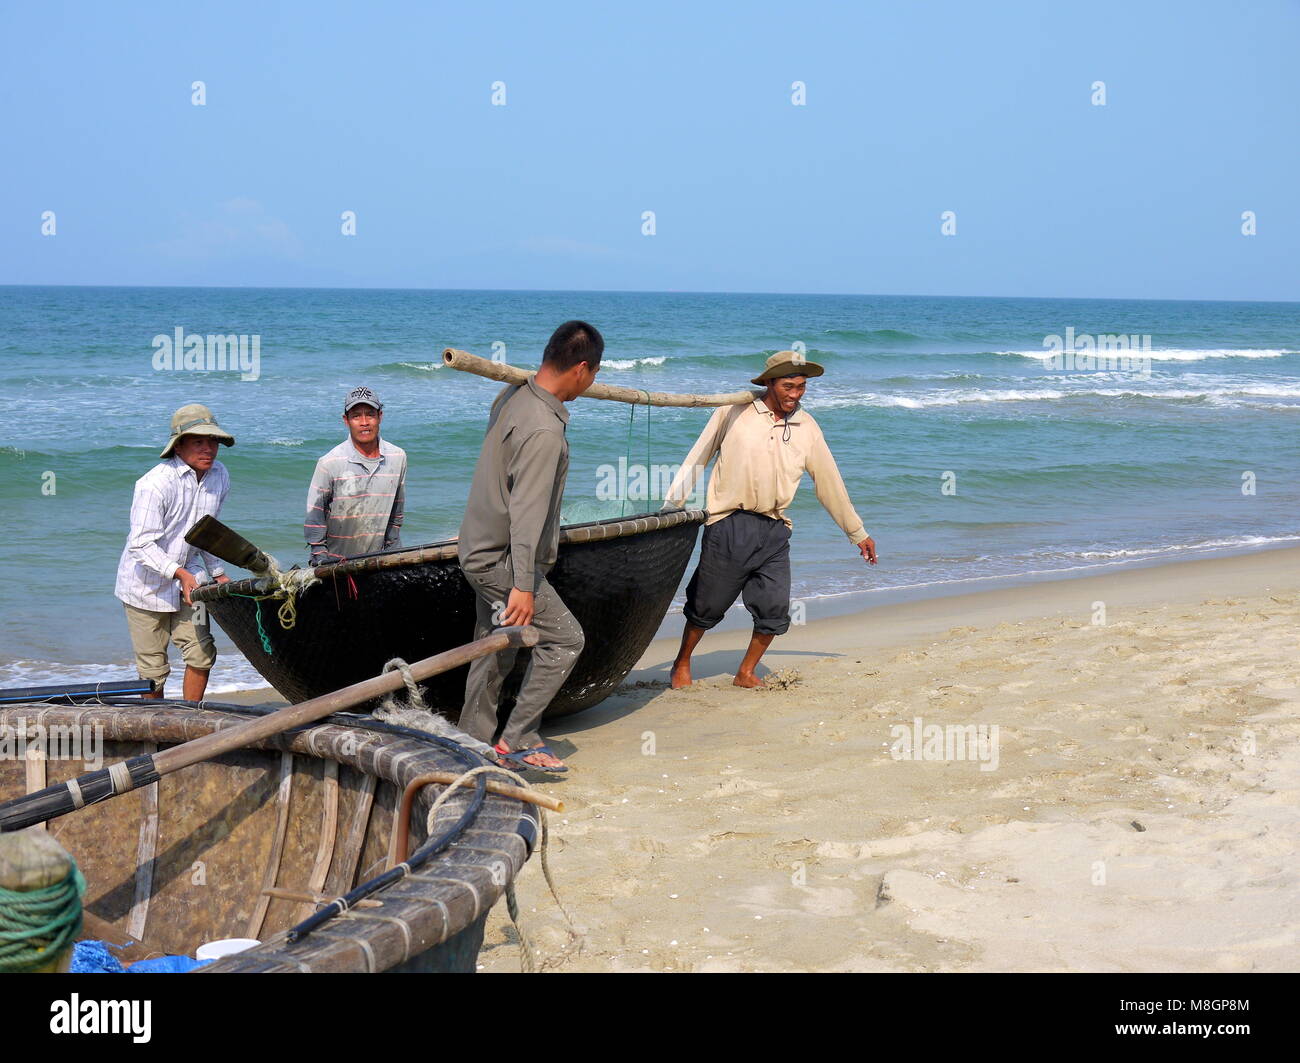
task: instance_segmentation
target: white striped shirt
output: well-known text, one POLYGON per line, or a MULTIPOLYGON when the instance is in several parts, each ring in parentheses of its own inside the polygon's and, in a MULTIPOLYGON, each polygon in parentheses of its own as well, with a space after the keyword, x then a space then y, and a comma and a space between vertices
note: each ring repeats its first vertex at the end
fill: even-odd
POLYGON ((225 573, 218 559, 184 542, 185 533, 204 515, 217 516, 229 490, 229 475, 224 465, 216 460, 200 482, 186 462, 175 456, 156 465, 136 482, 131 509, 130 533, 118 566, 115 596, 126 604, 154 612, 177 612, 181 605, 181 589, 174 572, 183 567, 201 579, 204 568, 214 578, 225 573))

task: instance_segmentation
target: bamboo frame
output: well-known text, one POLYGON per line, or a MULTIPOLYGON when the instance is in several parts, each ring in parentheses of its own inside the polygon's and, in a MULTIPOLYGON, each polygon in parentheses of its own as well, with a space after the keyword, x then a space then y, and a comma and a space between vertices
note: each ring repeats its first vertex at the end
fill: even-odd
MULTIPOLYGON (((540 825, 537 807, 489 791, 480 813, 456 843, 428 862, 419 877, 407 876, 339 915, 327 926, 289 942, 263 925, 264 944, 198 968, 195 973, 401 970, 472 970, 478 919, 497 902, 525 864, 540 825), (496 871, 498 863, 507 871, 504 882, 496 871), (436 948, 450 941, 451 951, 436 948)), ((385 806, 390 785, 400 794, 414 777, 432 773, 459 774, 466 765, 440 746, 418 738, 371 730, 365 719, 340 719, 266 736, 250 745, 272 755, 261 762, 273 775, 251 798, 273 817, 277 798, 274 775, 283 752, 311 760, 332 761, 383 788, 385 806)), ((103 727, 106 758, 115 756, 111 743, 124 743, 121 756, 144 740, 166 745, 181 743, 246 719, 242 712, 174 706, 152 709, 19 704, 0 707, 0 725, 103 727)), ((114 810, 90 803, 76 814, 112 827, 103 833, 129 840, 129 845, 106 844, 83 851, 83 868, 91 882, 101 881, 136 851, 137 825, 131 818, 141 807, 132 801, 114 810)), ((0 834, 0 882, 11 888, 30 889, 49 884, 44 862, 13 858, 35 842, 57 850, 48 833, 0 834)), ((265 851, 276 825, 262 818, 258 858, 228 867, 223 873, 237 875, 248 905, 235 904, 228 913, 233 922, 208 929, 241 933, 264 874, 265 851)), ((299 903, 337 900, 333 881, 321 897, 311 896, 297 883, 267 889, 282 923, 299 903)), ((293 814, 288 836, 296 839, 297 866, 312 858, 319 815, 313 804, 309 821, 293 814)), ((23 764, 0 761, 0 793, 21 793, 25 784, 23 764)), ((157 906, 163 888, 156 873, 149 925, 159 927, 163 909, 157 906)), ((183 839, 167 839, 168 806, 163 804, 160 843, 171 849, 183 839)), ((87 825, 66 821, 70 838, 86 839, 87 825)), ((115 913, 117 925, 99 924, 119 934, 129 913, 124 909, 115 913)), ((194 927, 203 928, 202 889, 195 907, 194 927)), ((473 795, 468 789, 451 800, 467 805, 473 795)), ((386 840, 387 826, 369 839, 377 843, 386 840)), ((227 767, 246 771, 249 763, 241 759, 227 767)), ((301 767, 295 774, 295 792, 305 777, 301 767)), ((332 865, 330 879, 346 869, 332 865)))
MULTIPOLYGON (((339 775, 339 764, 334 761, 326 759, 323 763, 322 795, 323 799, 322 823, 316 858, 308 882, 307 891, 312 894, 320 894, 326 882, 335 850, 340 800, 339 775)), ((304 903, 295 922, 300 922, 308 918, 316 910, 313 903, 304 903)))
MULTIPOLYGON (((596 542, 670 528, 685 522, 703 522, 706 512, 698 509, 675 509, 637 516, 561 526, 560 545, 596 542)), ((318 566, 315 571, 322 582, 335 577, 422 564, 457 561, 458 540, 451 539, 422 546, 391 551, 318 566)), ((207 583, 192 592, 193 602, 205 602, 252 593, 264 594, 268 590, 259 576, 241 580, 234 580, 223 584, 207 583)))
POLYGON ((280 777, 276 804, 277 820, 273 843, 263 875, 262 887, 256 900, 248 925, 247 936, 256 939, 260 938, 262 928, 268 912, 271 899, 267 890, 276 886, 289 823, 289 811, 294 773, 294 761, 292 753, 285 751, 281 757, 280 777))
MULTIPOLYGON (((153 893, 153 877, 157 852, 159 829, 159 788, 156 782, 141 789, 141 820, 136 858, 137 866, 134 898, 127 925, 127 935, 138 942, 143 940, 147 924, 150 901, 153 893)), ((145 743, 144 752, 156 752, 156 743, 145 743)))
MULTIPOLYGON (((729 393, 702 394, 654 392, 594 382, 580 397, 660 407, 683 407, 692 408, 728 406, 750 402, 762 396, 763 391, 741 391, 729 393)), ((528 370, 483 358, 459 349, 447 348, 443 352, 443 363, 454 369, 506 383, 522 385, 533 373, 528 370)))

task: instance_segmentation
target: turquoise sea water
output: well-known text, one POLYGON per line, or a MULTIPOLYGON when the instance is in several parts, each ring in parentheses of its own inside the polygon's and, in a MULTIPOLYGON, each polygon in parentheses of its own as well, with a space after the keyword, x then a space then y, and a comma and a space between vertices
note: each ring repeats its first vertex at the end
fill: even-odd
MULTIPOLYGON (((936 593, 989 577, 1020 578, 1300 542, 1300 304, 646 293, 0 287, 0 504, 5 532, 0 565, 0 685, 132 675, 126 627, 112 592, 134 481, 158 458, 172 410, 188 401, 207 403, 238 440, 222 454, 233 488, 221 517, 288 564, 305 558, 300 525, 314 459, 341 439, 340 398, 359 382, 371 386, 386 404, 383 434, 409 452, 406 545, 454 535, 495 383, 441 368, 440 351, 450 345, 532 368, 553 326, 574 316, 600 327, 608 342, 601 381, 660 391, 740 390, 772 351, 800 343, 828 372, 811 382, 805 404, 821 424, 882 561, 869 569, 820 507, 807 480, 793 508, 794 588, 810 620, 844 594, 936 593), (259 371, 155 369, 154 337, 186 333, 259 336, 259 371), (1150 337, 1149 369, 1050 368, 1044 339, 1073 334, 1150 337)), ((679 463, 708 417, 703 410, 641 410, 582 399, 572 407, 566 519, 593 519, 646 508, 598 498, 601 465, 679 463)), ((255 675, 232 650, 216 667, 213 692, 253 684, 255 675)))

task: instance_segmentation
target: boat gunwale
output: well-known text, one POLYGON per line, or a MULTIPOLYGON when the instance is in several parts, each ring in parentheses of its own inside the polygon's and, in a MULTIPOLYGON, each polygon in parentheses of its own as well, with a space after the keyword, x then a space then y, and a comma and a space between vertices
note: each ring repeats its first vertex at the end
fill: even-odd
MULTIPOLYGON (((704 509, 677 509, 561 526, 560 546, 601 542, 670 528, 689 523, 703 523, 708 515, 704 509)), ((457 560, 458 539, 453 538, 419 546, 363 555, 344 561, 321 565, 310 571, 319 578, 355 575, 457 560)), ((251 594, 280 596, 283 592, 270 589, 262 577, 248 577, 221 584, 206 584, 194 590, 191 595, 194 602, 209 602, 251 594)))
MULTIPOLYGON (((373 899, 382 900, 393 887, 416 888, 427 897, 421 910, 411 917, 388 917, 406 925, 406 941, 434 938, 425 948, 436 947, 473 923, 473 917, 462 926, 450 923, 448 902, 468 886, 464 876, 474 868, 486 873, 470 887, 476 898, 474 919, 489 910, 526 863, 540 828, 540 816, 535 807, 489 792, 478 818, 468 826, 466 834, 479 830, 478 820, 514 819, 523 854, 497 850, 512 872, 502 883, 478 860, 457 859, 456 844, 438 854, 415 876, 407 876, 375 892, 373 899), (520 831, 527 820, 532 839, 520 831)), ((333 760, 403 790, 418 774, 448 770, 448 752, 434 742, 422 742, 418 736, 393 734, 373 727, 363 718, 341 720, 333 716, 304 728, 267 737, 244 748, 295 753, 312 758, 333 760), (386 757, 380 752, 401 743, 408 745, 386 757), (373 737, 358 740, 357 731, 369 731, 373 737)), ((0 706, 0 726, 14 726, 22 718, 24 732, 36 727, 104 725, 104 741, 154 741, 163 744, 179 743, 247 721, 248 715, 234 705, 228 709, 175 705, 148 706, 62 705, 35 702, 0 706)), ((371 957, 368 940, 378 930, 372 912, 345 911, 320 928, 328 933, 309 933, 289 944, 283 930, 253 948, 200 967, 197 972, 227 973, 259 970, 308 971, 338 949, 340 939, 349 935, 368 942, 358 950, 371 957)), ((442 786, 430 785, 417 794, 415 823, 422 823, 442 786)), ((473 794, 467 786, 443 808, 452 808, 473 794)), ((368 970, 369 958, 365 966, 340 967, 335 963, 321 965, 332 970, 368 970)), ((385 969, 421 953, 409 953, 378 969, 385 969)), ((393 897, 393 901, 416 901, 410 895, 393 897)))

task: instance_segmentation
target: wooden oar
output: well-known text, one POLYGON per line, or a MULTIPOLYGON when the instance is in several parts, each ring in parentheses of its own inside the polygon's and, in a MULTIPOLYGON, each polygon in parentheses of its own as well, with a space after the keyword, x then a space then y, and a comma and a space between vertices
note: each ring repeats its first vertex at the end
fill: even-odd
MULTIPOLYGON (((331 693, 151 754, 140 755, 19 798, 0 804, 0 832, 19 830, 157 781, 161 776, 396 691, 405 684, 402 672, 391 671, 331 693)), ((483 656, 510 648, 536 646, 539 636, 535 627, 504 627, 482 639, 413 663, 409 669, 417 682, 451 670, 483 656)))
MULTIPOLYGON (((650 392, 638 389, 595 383, 580 397, 660 407, 717 407, 751 402, 762 395, 763 391, 744 391, 716 394, 701 394, 650 392)), ((444 363, 451 368, 507 383, 524 384, 532 371, 482 358, 458 349, 446 348, 443 353, 444 363)))
POLYGON ((211 515, 205 515, 189 529, 184 538, 187 543, 201 549, 225 562, 252 572, 260 576, 269 572, 274 560, 249 541, 211 515))

